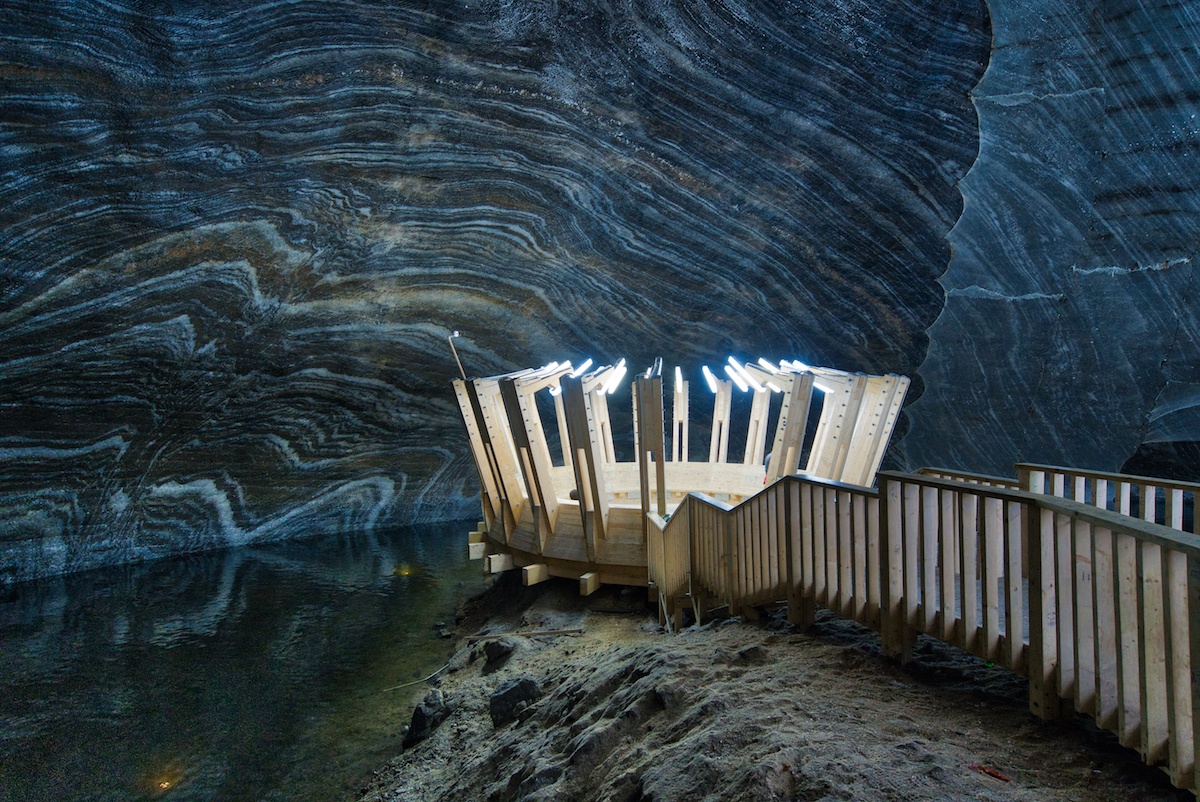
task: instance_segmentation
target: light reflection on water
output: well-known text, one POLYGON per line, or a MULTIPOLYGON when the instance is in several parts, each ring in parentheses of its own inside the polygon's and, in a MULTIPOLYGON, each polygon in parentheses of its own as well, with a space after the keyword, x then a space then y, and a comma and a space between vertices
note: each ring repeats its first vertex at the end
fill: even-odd
POLYGON ((97 571, 20 586, 16 598, 0 601, 0 801, 83 800, 333 800, 353 797, 359 778, 399 751, 400 733, 418 687, 390 693, 383 689, 429 674, 449 656, 451 642, 437 639, 433 624, 451 620, 457 603, 483 586, 478 566, 464 560, 463 522, 333 539, 301 541, 97 571))

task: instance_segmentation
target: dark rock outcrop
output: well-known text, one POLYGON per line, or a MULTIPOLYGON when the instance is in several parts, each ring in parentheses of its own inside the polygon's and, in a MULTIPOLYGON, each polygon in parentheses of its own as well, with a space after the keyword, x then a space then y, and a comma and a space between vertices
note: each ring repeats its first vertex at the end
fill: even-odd
POLYGON ((541 697, 542 689, 535 680, 525 677, 506 680, 491 694, 489 701, 489 712, 494 726, 499 727, 518 719, 531 704, 541 697))
POLYGON ((432 733, 451 713, 451 707, 448 697, 440 690, 434 689, 427 694, 414 710, 409 726, 404 736, 402 744, 405 749, 409 748, 429 737, 432 733))

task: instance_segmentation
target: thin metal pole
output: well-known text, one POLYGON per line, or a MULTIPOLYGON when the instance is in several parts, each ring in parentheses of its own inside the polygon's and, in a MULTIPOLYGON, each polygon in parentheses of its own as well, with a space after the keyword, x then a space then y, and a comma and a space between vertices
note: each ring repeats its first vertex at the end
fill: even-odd
POLYGON ((460 332, 458 330, 454 330, 452 334, 448 337, 448 341, 455 358, 457 364, 462 378, 465 382, 467 378, 460 359, 453 341, 453 339, 460 336, 460 332))

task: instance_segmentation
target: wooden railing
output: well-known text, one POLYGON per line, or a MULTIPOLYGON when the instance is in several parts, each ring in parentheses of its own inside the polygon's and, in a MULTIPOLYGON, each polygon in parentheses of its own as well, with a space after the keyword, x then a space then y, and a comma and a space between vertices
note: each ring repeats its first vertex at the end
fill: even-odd
POLYGON ((977 473, 947 469, 926 467, 919 469, 916 473, 923 476, 953 480, 967 483, 1015 490, 1022 489, 1018 479, 1009 478, 977 473))
POLYGON ((1067 498, 1102 508, 1154 522, 1182 531, 1200 534, 1200 518, 1193 513, 1200 484, 1165 479, 1033 464, 1017 464, 1020 489, 1067 498))
POLYGON ((689 495, 668 522, 654 516, 651 574, 667 624, 675 625, 679 599, 689 599, 700 616, 714 599, 738 612, 786 598, 792 621, 809 622, 816 603, 880 631, 884 652, 905 660, 918 632, 934 637, 1029 677, 1030 711, 1043 718, 1058 717, 1065 707, 1088 715, 1141 754, 1146 763, 1164 765, 1178 788, 1197 788, 1195 769, 1200 673, 1193 680, 1192 668, 1200 659, 1200 541, 1159 524, 1067 499, 934 476, 883 472, 879 491, 796 476, 787 477, 734 508, 698 494, 689 495))

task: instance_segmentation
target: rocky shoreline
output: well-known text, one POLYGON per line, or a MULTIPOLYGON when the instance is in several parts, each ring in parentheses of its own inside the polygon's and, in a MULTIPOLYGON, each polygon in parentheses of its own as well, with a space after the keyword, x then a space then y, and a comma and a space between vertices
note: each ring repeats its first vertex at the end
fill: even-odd
POLYGON ((903 668, 881 656, 876 635, 825 613, 809 631, 801 632, 773 613, 754 623, 731 618, 666 636, 636 590, 608 588, 584 600, 568 582, 525 588, 509 573, 463 607, 457 624, 462 646, 436 679, 437 688, 413 686, 415 711, 403 753, 375 772, 361 793, 361 802, 404 800, 1063 800, 1127 802, 1192 799, 1082 718, 1060 723, 1042 723, 1026 712, 1022 679, 931 640, 921 639, 914 664, 903 668))

